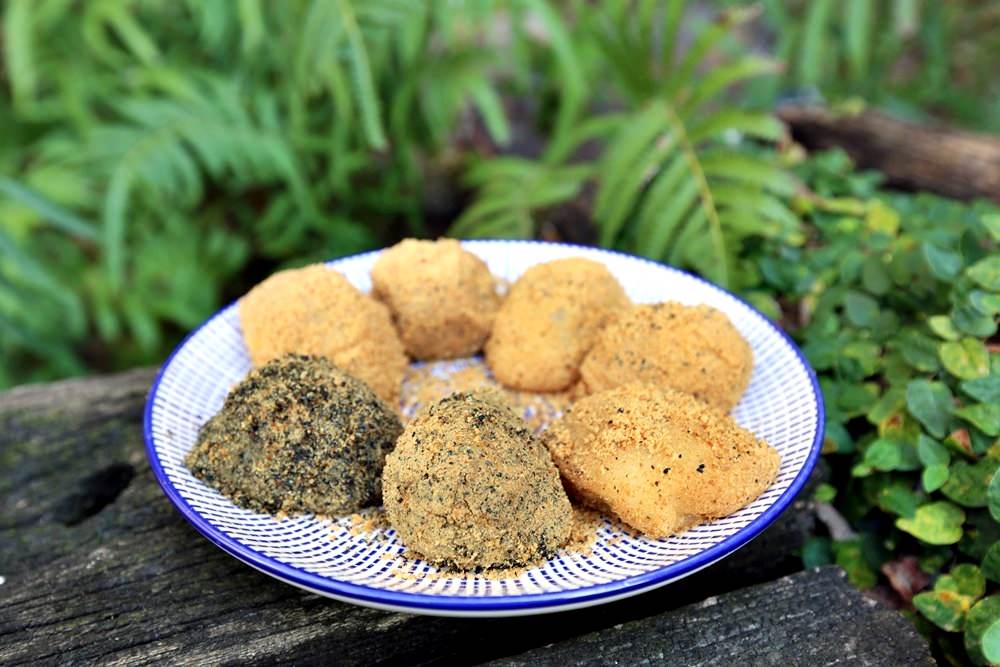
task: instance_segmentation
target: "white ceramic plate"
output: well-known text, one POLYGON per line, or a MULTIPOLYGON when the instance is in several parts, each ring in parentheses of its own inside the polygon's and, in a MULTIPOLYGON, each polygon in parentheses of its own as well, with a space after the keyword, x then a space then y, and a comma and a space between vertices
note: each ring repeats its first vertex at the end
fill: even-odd
MULTIPOLYGON (((688 304, 706 303, 726 313, 754 350, 755 364, 749 387, 733 414, 737 421, 776 448, 782 457, 777 481, 750 505, 729 516, 662 540, 633 537, 604 522, 591 555, 565 553, 516 577, 497 579, 475 574, 444 575, 420 561, 399 556, 406 550, 392 529, 354 535, 347 520, 332 521, 303 516, 279 520, 241 508, 193 476, 182 463, 187 452, 194 446, 201 425, 221 408, 228 389, 251 369, 234 303, 218 312, 182 342, 163 366, 151 390, 146 407, 144 429, 150 465, 167 496, 196 529, 225 551, 271 576, 319 594, 367 606, 418 613, 461 616, 498 616, 542 613, 599 604, 661 586, 692 573, 735 551, 769 526, 790 503, 806 481, 818 457, 823 433, 823 404, 816 378, 796 346, 770 321, 740 299, 695 276, 644 259, 597 249, 539 242, 468 241, 463 246, 484 259, 495 275, 513 281, 532 265, 569 256, 587 257, 605 263, 635 302, 679 301, 688 304)), ((370 289, 369 272, 379 253, 371 252, 328 263, 362 290, 370 289)))

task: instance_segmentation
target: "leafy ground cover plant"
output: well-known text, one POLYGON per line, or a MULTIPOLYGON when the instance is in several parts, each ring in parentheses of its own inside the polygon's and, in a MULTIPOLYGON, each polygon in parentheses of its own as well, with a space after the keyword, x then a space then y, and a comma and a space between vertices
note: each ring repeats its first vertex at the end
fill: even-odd
POLYGON ((986 203, 968 205, 927 195, 879 192, 875 175, 853 172, 843 153, 827 153, 807 160, 796 169, 812 192, 792 202, 808 222, 808 239, 802 248, 767 242, 750 258, 760 272, 750 294, 794 333, 821 380, 828 420, 824 450, 832 472, 831 483, 820 488, 817 499, 833 508, 830 534, 812 539, 803 553, 807 566, 837 561, 860 588, 873 589, 901 607, 915 609, 914 620, 935 642, 939 655, 959 665, 967 657, 981 664, 1000 660, 1000 523, 1000 347, 997 340, 997 316, 1000 311, 1000 211, 986 203))

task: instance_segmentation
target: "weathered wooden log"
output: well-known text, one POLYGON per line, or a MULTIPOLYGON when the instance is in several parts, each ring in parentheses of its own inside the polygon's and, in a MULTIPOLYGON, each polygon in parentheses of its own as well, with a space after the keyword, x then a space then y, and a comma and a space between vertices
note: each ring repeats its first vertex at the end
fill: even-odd
POLYGON ((863 596, 846 581, 844 572, 836 568, 827 567, 792 575, 773 582, 711 598, 688 607, 614 627, 491 663, 497 665, 672 664, 683 664, 691 667, 715 665, 730 667, 734 662, 751 665, 935 665, 924 641, 913 641, 913 627, 899 614, 881 607, 877 602, 863 596))
MULTIPOLYGON (((170 505, 154 481, 141 445, 141 410, 153 371, 143 370, 113 376, 22 388, 0 395, 0 582, 0 664, 81 663, 121 664, 157 660, 197 663, 335 662, 339 664, 453 662, 470 663, 500 658, 650 616, 718 594, 719 609, 728 605, 729 591, 773 579, 801 568, 795 553, 814 524, 811 503, 801 500, 756 541, 714 567, 658 591, 597 608, 540 617, 483 621, 421 617, 364 609, 315 596, 270 579, 226 555, 196 533, 170 505)), ((726 623, 699 631, 714 634, 716 654, 734 659, 747 649, 743 635, 729 636, 726 623)), ((901 642, 925 645, 905 622, 898 626, 875 626, 873 632, 898 631, 901 642)), ((632 638, 637 644, 658 642, 656 632, 632 638)), ((860 597, 844 588, 830 604, 860 597)), ((793 614, 781 622, 796 627, 808 620, 793 614)), ((839 638, 823 625, 826 643, 839 644, 839 638)), ((818 607, 806 614, 837 612, 818 607)), ((684 655, 666 662, 687 664, 684 655)), ((890 641, 889 637, 873 637, 870 642, 890 641)), ((800 649, 784 645, 792 657, 800 649)), ((813 574, 794 580, 806 583, 813 574)))
POLYGON ((952 128, 906 122, 875 110, 868 110, 855 115, 836 115, 820 107, 786 106, 779 109, 778 116, 788 124, 794 139, 809 149, 843 148, 860 167, 876 169, 886 174, 889 185, 908 190, 922 190, 960 199, 987 198, 1000 202, 1000 137, 962 131, 952 128))

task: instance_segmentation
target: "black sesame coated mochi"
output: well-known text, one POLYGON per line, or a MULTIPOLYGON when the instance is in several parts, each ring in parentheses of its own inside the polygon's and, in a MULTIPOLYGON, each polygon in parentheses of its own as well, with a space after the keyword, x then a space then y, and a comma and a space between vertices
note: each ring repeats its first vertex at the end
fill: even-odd
POLYGON ((385 459, 402 430, 398 417, 366 384, 338 368, 326 358, 291 354, 266 363, 253 371, 229 393, 220 412, 205 424, 186 462, 194 475, 222 492, 242 507, 272 513, 310 512, 325 515, 348 513, 380 501, 381 474, 385 459))
POLYGON ((388 518, 406 546, 431 562, 468 570, 526 565, 550 555, 566 543, 571 532, 572 510, 548 451, 517 416, 491 395, 456 393, 430 406, 408 425, 387 460, 383 480, 383 497, 388 518))

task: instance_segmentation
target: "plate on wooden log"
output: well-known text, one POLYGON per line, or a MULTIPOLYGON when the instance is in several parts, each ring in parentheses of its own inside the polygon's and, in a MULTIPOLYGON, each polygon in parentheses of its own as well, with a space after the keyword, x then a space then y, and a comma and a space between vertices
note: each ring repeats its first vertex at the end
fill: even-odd
MULTIPOLYGON (((656 588, 700 570, 740 548, 768 527, 791 503, 806 481, 819 456, 824 428, 823 402, 816 377, 796 345, 766 317, 738 298, 698 277, 648 260, 610 251, 561 244, 509 241, 467 241, 463 246, 483 259, 497 277, 512 281, 536 264, 573 255, 604 262, 636 303, 675 300, 687 304, 706 303, 724 312, 753 347, 755 363, 749 387, 732 414, 737 421, 776 448, 782 458, 777 480, 761 496, 738 512, 663 540, 636 537, 606 520, 597 530, 596 542, 589 553, 564 552, 541 565, 504 577, 441 572, 418 559, 404 557, 405 547, 391 528, 357 526, 349 518, 331 519, 306 515, 281 519, 240 508, 192 475, 183 462, 194 445, 201 426, 220 409, 227 392, 252 367, 243 341, 236 304, 223 308, 187 337, 165 362, 150 391, 144 417, 144 435, 153 472, 168 498, 197 530, 226 552, 270 576, 321 595, 372 607, 416 613, 458 616, 497 616, 545 613, 600 604, 656 588)), ((363 292, 370 289, 369 273, 378 251, 329 262, 363 292)))

